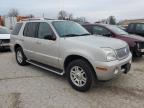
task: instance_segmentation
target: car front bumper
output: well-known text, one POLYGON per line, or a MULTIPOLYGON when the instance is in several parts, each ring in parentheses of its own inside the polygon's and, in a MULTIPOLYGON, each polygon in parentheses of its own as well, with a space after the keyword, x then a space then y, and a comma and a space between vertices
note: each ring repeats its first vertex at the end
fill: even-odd
POLYGON ((132 57, 131 52, 128 57, 122 60, 118 60, 109 62, 95 62, 94 65, 95 68, 94 69, 96 73, 98 81, 99 80, 109 80, 121 74, 121 73, 125 73, 129 72, 131 67, 132 57))
POLYGON ((138 49, 138 52, 144 55, 144 49, 138 49))
POLYGON ((8 39, 4 39, 6 40, 0 40, 0 47, 10 47, 10 40, 8 39))

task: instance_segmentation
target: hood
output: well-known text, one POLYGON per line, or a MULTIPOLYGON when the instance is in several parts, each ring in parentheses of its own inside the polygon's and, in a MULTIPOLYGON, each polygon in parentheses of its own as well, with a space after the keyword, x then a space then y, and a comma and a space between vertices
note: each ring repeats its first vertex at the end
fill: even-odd
POLYGON ((117 39, 110 38, 106 37, 96 36, 93 35, 89 36, 85 36, 73 37, 65 38, 70 41, 75 41, 72 43, 78 43, 82 45, 91 45, 93 47, 97 47, 101 48, 102 47, 115 49, 119 49, 127 46, 127 43, 121 40, 117 39))
POLYGON ((10 34, 0 34, 0 39, 10 39, 10 34))
POLYGON ((142 37, 138 35, 134 35, 128 34, 130 35, 122 35, 124 36, 135 40, 136 41, 144 42, 144 37, 142 37))

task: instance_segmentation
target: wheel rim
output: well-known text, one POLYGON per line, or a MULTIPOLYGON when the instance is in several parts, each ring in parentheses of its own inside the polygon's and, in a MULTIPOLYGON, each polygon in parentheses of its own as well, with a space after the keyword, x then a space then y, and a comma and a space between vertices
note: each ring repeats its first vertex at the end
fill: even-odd
POLYGON ((72 81, 76 86, 81 87, 85 85, 87 81, 86 74, 86 73, 82 68, 78 66, 75 66, 71 68, 70 73, 70 77, 72 81))
POLYGON ((23 57, 21 51, 17 51, 17 59, 19 63, 22 63, 23 59, 23 57))

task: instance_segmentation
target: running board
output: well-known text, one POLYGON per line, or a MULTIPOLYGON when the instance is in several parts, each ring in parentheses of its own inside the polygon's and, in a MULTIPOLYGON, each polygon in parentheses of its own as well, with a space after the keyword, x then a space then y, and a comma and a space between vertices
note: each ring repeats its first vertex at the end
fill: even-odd
POLYGON ((60 75, 64 75, 65 72, 62 70, 49 66, 35 61, 29 60, 25 61, 33 65, 41 68, 45 70, 50 71, 56 74, 60 75))

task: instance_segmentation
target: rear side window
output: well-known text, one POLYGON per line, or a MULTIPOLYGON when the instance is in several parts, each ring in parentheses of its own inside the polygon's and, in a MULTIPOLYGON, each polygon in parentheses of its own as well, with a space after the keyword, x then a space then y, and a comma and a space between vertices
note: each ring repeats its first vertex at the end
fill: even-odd
POLYGON ((37 37, 38 29, 39 23, 37 22, 28 22, 30 23, 26 23, 24 30, 23 35, 29 37, 37 37))
POLYGON ((13 35, 18 35, 23 23, 17 23, 16 26, 15 26, 13 31, 12 32, 13 35))
POLYGON ((140 31, 140 32, 144 31, 144 24, 137 24, 136 27, 136 31, 140 31))
POLYGON ((129 33, 133 33, 134 31, 135 24, 130 24, 127 29, 127 30, 129 33))

